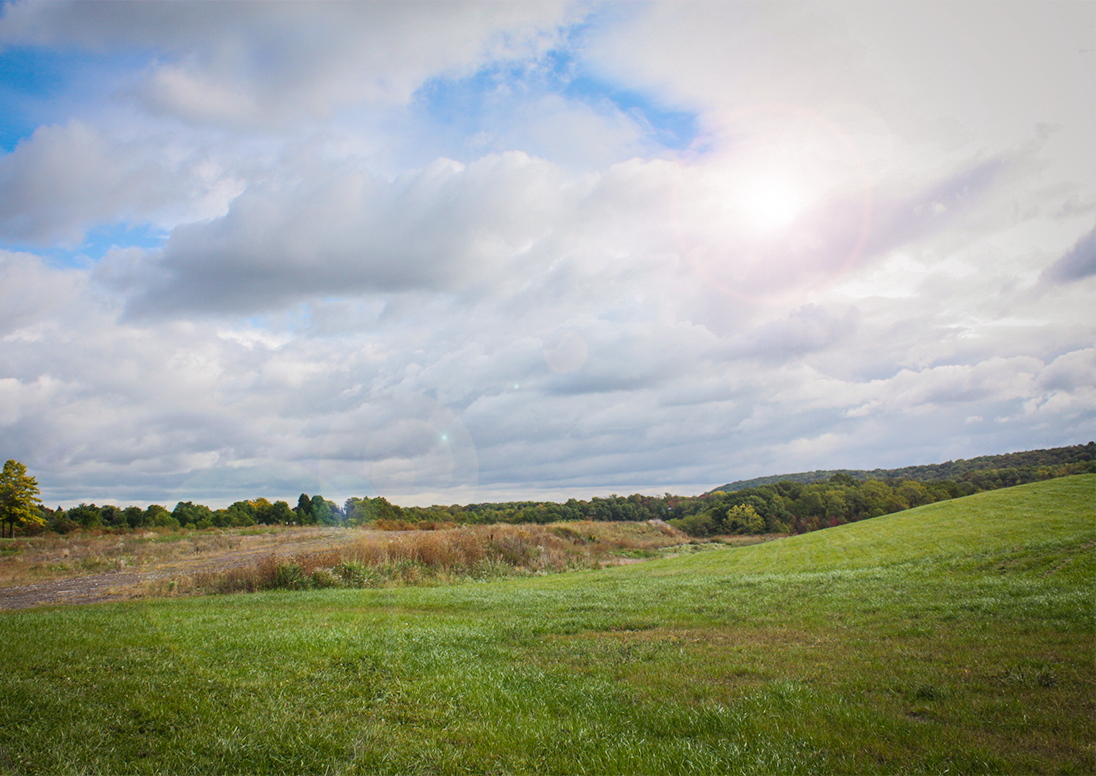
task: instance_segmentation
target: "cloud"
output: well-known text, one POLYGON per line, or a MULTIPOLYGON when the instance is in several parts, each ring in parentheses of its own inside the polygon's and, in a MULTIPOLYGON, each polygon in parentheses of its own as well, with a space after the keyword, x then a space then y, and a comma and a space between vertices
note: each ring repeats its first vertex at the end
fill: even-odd
POLYGON ((78 46, 100 51, 123 47, 161 52, 135 93, 147 110, 187 121, 237 127, 261 127, 310 116, 324 117, 337 108, 359 103, 406 103, 423 82, 436 74, 469 72, 486 62, 534 56, 555 39, 557 27, 571 19, 564 3, 437 4, 431 3, 232 3, 211 5, 198 15, 184 5, 119 2, 63 2, 47 4, 21 3, 8 5, 0 26, 0 41, 24 44, 78 46))
POLYGON ((388 181, 345 159, 337 164, 316 155, 299 156, 264 183, 254 183, 232 201, 224 216, 176 226, 161 253, 149 256, 144 270, 135 265, 125 277, 144 273, 149 283, 142 289, 118 276, 116 282, 130 287, 129 313, 136 316, 250 312, 277 309, 314 298, 413 291, 484 294, 511 293, 515 285, 546 291, 570 273, 570 279, 552 293, 580 293, 579 278, 647 284, 686 265, 696 281, 737 299, 763 299, 825 286, 868 258, 949 227, 952 218, 918 213, 921 203, 962 196, 973 204, 986 195, 969 182, 986 178, 969 172, 934 186, 931 191, 876 209, 895 214, 871 241, 863 195, 832 192, 806 209, 783 231, 758 233, 727 186, 742 174, 731 159, 699 167, 668 160, 628 160, 599 173, 579 173, 518 151, 485 156, 465 164, 442 158, 388 181))
POLYGON ((567 319, 564 330, 582 333, 588 358, 572 372, 554 372, 541 354, 553 331, 540 322, 557 307, 514 318, 502 300, 486 299, 472 308, 425 294, 401 316, 373 320, 371 326, 309 337, 277 323, 119 322, 86 282, 63 305, 42 312, 44 337, 6 342, 0 434, 11 454, 32 461, 51 499, 166 501, 173 497, 226 503, 245 496, 294 497, 303 490, 337 498, 378 492, 408 502, 476 500, 544 493, 570 494, 657 489, 691 482, 701 490, 735 477, 827 465, 868 466, 930 461, 941 432, 950 422, 972 434, 968 416, 986 417, 988 433, 961 450, 969 456, 991 437, 998 445, 1022 444, 1024 429, 1066 423, 1072 428, 1091 419, 1091 347, 1046 362, 1029 356, 897 370, 886 378, 835 377, 829 370, 827 352, 855 353, 861 333, 871 341, 882 320, 812 306, 755 328, 745 341, 774 353, 760 360, 748 353, 712 358, 720 340, 703 326, 663 318, 664 308, 648 304, 605 305, 600 314, 567 319), (893 447, 893 435, 903 437, 902 453, 893 447))
POLYGON ((97 128, 77 119, 64 124, 39 127, 30 138, 0 160, 0 239, 43 245, 79 245, 90 228, 99 224, 177 223, 181 219, 201 219, 222 212, 229 199, 240 191, 239 183, 202 149, 168 155, 156 139, 121 141, 106 136, 97 128))
POLYGON ((555 222, 563 173, 546 163, 515 152, 486 157, 466 166, 443 158, 424 169, 387 183, 362 170, 323 166, 300 181, 252 187, 233 201, 225 217, 177 227, 166 244, 158 268, 164 279, 138 296, 131 304, 133 314, 175 313, 182 310, 228 312, 268 309, 319 296, 415 290, 458 291, 482 277, 489 277, 529 251, 555 222))
POLYGON ((1063 284, 1078 281, 1096 274, 1096 227, 1084 235, 1060 258, 1042 273, 1041 279, 1044 283, 1063 284))
POLYGON ((737 358, 749 358, 775 363, 782 363, 808 354, 819 353, 846 343, 857 330, 860 317, 857 310, 849 309, 839 316, 835 315, 830 311, 812 304, 792 311, 787 318, 766 323, 725 346, 723 352, 726 356, 737 358))
POLYGON ((75 303, 87 279, 82 273, 53 269, 43 265, 38 258, 32 254, 0 250, 0 337, 15 335, 30 339, 41 335, 34 324, 48 325, 57 308, 75 303))
POLYGON ((1091 377, 1096 371, 1096 348, 1086 348, 1065 353, 1047 365, 1038 375, 1037 384, 1042 390, 1047 392, 1060 391, 1071 393, 1089 392, 1096 391, 1091 377))

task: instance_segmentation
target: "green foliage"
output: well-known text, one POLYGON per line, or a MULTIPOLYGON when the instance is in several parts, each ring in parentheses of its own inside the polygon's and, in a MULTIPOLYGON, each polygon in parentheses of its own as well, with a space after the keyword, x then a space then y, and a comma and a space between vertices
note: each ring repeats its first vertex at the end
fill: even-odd
POLYGON ((348 525, 357 526, 363 525, 375 521, 377 517, 377 510, 373 499, 352 497, 345 502, 344 507, 345 520, 348 525))
POLYGON ((145 525, 156 527, 163 527, 178 530, 180 525, 175 516, 164 507, 160 505, 153 504, 148 507, 145 513, 145 525))
POLYGON ((184 502, 180 501, 172 512, 172 516, 180 526, 193 528, 202 527, 207 527, 211 525, 212 511, 204 505, 197 505, 189 501, 184 502))
POLYGON ((335 512, 335 505, 319 495, 312 496, 310 504, 310 513, 313 522, 320 525, 334 525, 337 521, 337 516, 335 512))
POLYGON ((247 501, 238 501, 229 506, 224 512, 224 522, 226 526, 237 527, 244 527, 256 525, 256 509, 254 503, 247 501))
POLYGON ((315 522, 312 516, 312 502, 307 494, 303 493, 299 495, 297 507, 294 510, 298 517, 298 521, 302 524, 309 524, 315 522))
POLYGON ((305 575, 300 566, 294 563, 288 563, 284 564, 279 564, 276 568, 275 575, 271 587, 276 589, 299 590, 307 589, 311 587, 311 581, 309 576, 305 575))
POLYGON ((669 524, 691 536, 698 537, 706 537, 715 534, 718 530, 719 526, 714 517, 714 513, 710 510, 704 512, 691 515, 681 518, 669 520, 669 524))
POLYGON ((255 521, 259 524, 269 525, 288 524, 295 521, 297 516, 285 501, 280 500, 273 503, 264 498, 258 498, 251 502, 254 509, 255 521))
POLYGON ((94 504, 88 504, 82 503, 68 510, 67 516, 69 520, 84 528, 90 528, 100 526, 102 522, 102 517, 101 510, 94 504))

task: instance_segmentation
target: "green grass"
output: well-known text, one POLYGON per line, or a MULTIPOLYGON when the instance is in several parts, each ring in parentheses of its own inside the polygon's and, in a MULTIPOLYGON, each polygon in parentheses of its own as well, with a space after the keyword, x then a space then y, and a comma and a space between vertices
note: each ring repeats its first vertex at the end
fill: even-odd
POLYGON ((612 569, 442 587, 268 593, 16 612, 0 616, 0 719, 0 771, 17 773, 1092 773, 1096 768, 1095 476, 1085 475, 979 495, 776 542, 721 549, 612 569))

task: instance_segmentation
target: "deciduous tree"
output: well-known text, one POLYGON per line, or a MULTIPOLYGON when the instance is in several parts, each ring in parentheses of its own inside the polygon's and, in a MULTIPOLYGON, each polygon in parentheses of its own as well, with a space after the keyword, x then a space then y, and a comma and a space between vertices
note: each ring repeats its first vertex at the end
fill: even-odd
POLYGON ((740 504, 731 508, 726 514, 724 521, 724 527, 728 532, 736 534, 759 534, 765 531, 765 522, 751 504, 740 504))
MULTIPOLYGON (((15 523, 44 525, 44 520, 37 508, 41 503, 39 487, 34 477, 27 475, 26 465, 10 459, 5 463, 0 479, 0 527, 7 522, 8 532, 13 538, 15 523)), ((0 530, 0 537, 4 532, 0 530)))

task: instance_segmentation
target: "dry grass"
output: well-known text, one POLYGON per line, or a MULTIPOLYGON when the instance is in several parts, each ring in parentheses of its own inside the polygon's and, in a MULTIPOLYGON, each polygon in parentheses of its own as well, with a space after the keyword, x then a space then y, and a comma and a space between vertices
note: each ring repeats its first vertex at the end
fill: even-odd
POLYGON ((205 593, 251 592, 268 589, 351 588, 436 584, 629 563, 679 550, 667 549, 694 541, 665 523, 613 523, 577 522, 547 525, 431 526, 409 531, 405 525, 390 525, 388 531, 319 527, 271 527, 198 531, 148 531, 136 533, 87 532, 34 537, 5 544, 0 559, 0 590, 35 586, 37 599, 21 605, 64 602, 74 594, 67 587, 86 583, 114 598, 183 596, 205 593), (41 584, 67 579, 65 597, 43 592, 41 584))
POLYGON ((446 583, 465 579, 554 572, 628 562, 620 555, 638 551, 651 553, 689 540, 683 533, 663 523, 621 524, 585 522, 549 525, 498 525, 364 534, 354 543, 281 557, 270 554, 250 564, 199 576, 196 581, 197 588, 219 593, 281 588, 366 587, 446 583))
POLYGON ((4 554, 0 556, 0 587, 9 587, 80 576, 91 573, 132 569, 152 569, 172 564, 240 553, 251 553, 268 549, 272 552, 304 542, 321 542, 343 533, 331 528, 250 528, 200 531, 174 531, 159 529, 128 533, 114 533, 107 531, 81 531, 63 535, 51 534, 17 539, 3 544, 4 554))

